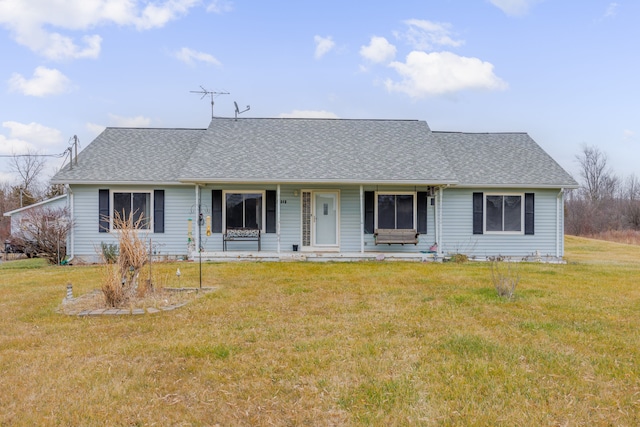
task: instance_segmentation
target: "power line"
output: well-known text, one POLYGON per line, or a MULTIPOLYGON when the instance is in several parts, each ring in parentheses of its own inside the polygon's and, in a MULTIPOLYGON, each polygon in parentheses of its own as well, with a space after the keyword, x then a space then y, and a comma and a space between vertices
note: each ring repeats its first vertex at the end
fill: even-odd
POLYGON ((63 153, 57 154, 16 154, 8 155, 0 154, 0 158, 4 158, 23 157, 55 157, 60 158, 64 156, 66 154, 67 150, 66 149, 63 153))

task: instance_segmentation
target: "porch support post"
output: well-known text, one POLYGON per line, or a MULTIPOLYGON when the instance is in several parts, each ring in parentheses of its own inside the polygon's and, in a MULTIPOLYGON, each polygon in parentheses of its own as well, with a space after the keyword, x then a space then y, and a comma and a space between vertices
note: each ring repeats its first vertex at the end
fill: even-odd
POLYGON ((281 237, 280 212, 281 189, 281 188, 280 184, 277 185, 276 200, 276 224, 277 246, 277 253, 281 253, 281 237))
POLYGON ((200 230, 200 225, 199 221, 201 212, 200 187, 197 183, 195 186, 195 204, 196 208, 194 224, 197 228, 195 235, 196 245, 196 250, 199 255, 200 252, 200 243, 201 239, 200 230))
POLYGON ((364 254, 364 196, 363 185, 360 185, 359 191, 360 201, 360 252, 364 254))

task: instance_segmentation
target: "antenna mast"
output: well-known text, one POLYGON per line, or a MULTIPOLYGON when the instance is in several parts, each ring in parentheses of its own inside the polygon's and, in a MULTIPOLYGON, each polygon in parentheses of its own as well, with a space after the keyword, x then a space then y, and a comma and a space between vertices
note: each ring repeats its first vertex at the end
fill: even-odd
POLYGON ((191 93, 195 93, 202 94, 202 95, 201 99, 205 98, 208 94, 210 96, 211 108, 211 117, 213 120, 214 116, 213 112, 214 106, 214 97, 221 95, 226 95, 230 93, 228 92, 221 92, 209 91, 200 85, 201 91, 190 91, 191 93))

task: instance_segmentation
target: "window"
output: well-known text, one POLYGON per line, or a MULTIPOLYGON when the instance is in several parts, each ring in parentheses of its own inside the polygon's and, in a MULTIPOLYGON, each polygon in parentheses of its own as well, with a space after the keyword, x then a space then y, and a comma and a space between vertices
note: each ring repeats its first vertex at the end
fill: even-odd
POLYGON ((262 229, 263 219, 263 193, 230 193, 225 193, 226 219, 226 229, 237 228, 262 229))
POLYGON ((149 229, 151 220, 151 192, 113 192, 113 214, 118 213, 122 219, 127 219, 133 214, 133 223, 138 224, 138 228, 145 229, 149 229))
POLYGON ((535 235, 535 193, 513 194, 486 194, 479 192, 473 194, 473 234, 494 233, 503 233, 535 235))
POLYGON ((382 229, 414 229, 414 214, 415 210, 413 193, 399 194, 377 193, 377 228, 382 229))
POLYGON ((138 218, 143 218, 139 228, 153 230, 154 233, 164 233, 165 217, 164 213, 165 209, 165 191, 161 189, 156 189, 152 191, 125 192, 121 191, 111 191, 108 189, 98 189, 98 228, 100 233, 108 233, 112 227, 111 223, 114 212, 119 212, 122 217, 127 216, 134 212, 134 223, 138 218))
POLYGON ((522 200, 522 195, 485 195, 485 207, 486 211, 485 222, 485 228, 486 232, 522 232, 523 217, 522 200))

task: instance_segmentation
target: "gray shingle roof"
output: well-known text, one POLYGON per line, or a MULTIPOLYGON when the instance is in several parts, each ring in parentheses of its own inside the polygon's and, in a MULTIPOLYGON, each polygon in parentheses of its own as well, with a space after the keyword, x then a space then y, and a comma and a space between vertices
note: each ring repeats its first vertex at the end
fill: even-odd
POLYGON ((66 166, 53 177, 53 183, 137 183, 223 182, 374 183, 383 183, 533 186, 573 186, 576 182, 526 134, 479 134, 444 132, 431 132, 426 122, 413 120, 276 119, 238 118, 240 119, 214 118, 207 129, 160 129, 108 128, 80 153, 77 166, 66 166))
POLYGON ((570 187, 577 186, 576 181, 528 135, 524 133, 469 133, 447 132, 433 132, 434 137, 442 148, 461 185, 488 186, 519 186, 570 187))
POLYGON ((201 139, 205 129, 157 129, 135 128, 107 128, 91 143, 79 153, 77 166, 70 168, 68 164, 52 178, 53 183, 88 183, 177 182, 181 171, 190 154, 201 139))
POLYGON ((278 119, 214 119, 181 175, 184 180, 206 181, 335 182, 383 183, 388 182, 428 183, 453 182, 455 178, 446 159, 433 139, 426 122, 410 120, 278 119))

